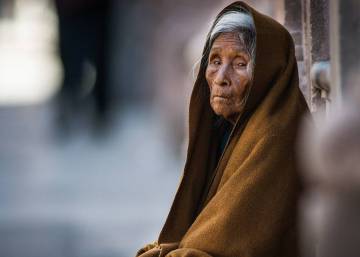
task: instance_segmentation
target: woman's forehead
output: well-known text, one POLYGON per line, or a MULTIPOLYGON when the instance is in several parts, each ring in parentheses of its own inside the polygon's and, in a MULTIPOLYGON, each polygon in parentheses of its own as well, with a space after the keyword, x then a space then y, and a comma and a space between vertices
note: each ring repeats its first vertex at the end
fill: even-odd
POLYGON ((240 38, 238 33, 232 32, 228 32, 224 33, 221 33, 214 41, 211 48, 211 51, 222 51, 226 50, 233 51, 238 51, 242 52, 245 51, 245 46, 243 42, 240 38))

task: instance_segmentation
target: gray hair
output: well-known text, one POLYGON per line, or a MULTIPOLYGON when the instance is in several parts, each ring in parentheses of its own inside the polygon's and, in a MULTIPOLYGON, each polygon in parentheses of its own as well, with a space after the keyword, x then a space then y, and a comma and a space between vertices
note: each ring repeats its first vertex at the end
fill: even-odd
POLYGON ((220 17, 215 24, 210 32, 210 42, 209 47, 211 47, 215 40, 221 33, 232 32, 238 33, 240 41, 242 42, 246 50, 250 57, 250 62, 249 69, 253 70, 255 58, 256 36, 256 32, 254 22, 252 17, 250 13, 244 9, 240 11, 231 11, 227 12, 220 17))

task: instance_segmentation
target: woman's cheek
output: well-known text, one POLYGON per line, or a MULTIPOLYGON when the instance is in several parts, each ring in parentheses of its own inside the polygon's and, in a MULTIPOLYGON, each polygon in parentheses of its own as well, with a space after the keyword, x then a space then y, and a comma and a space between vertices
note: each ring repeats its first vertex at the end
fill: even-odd
POLYGON ((208 85, 210 88, 211 90, 213 79, 213 73, 209 67, 206 69, 205 76, 206 80, 208 84, 208 85))

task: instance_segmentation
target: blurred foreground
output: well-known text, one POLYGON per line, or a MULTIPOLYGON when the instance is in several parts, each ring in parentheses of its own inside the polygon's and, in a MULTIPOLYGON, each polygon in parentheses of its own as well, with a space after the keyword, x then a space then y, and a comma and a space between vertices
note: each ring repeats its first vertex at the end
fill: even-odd
POLYGON ((0 133, 0 170, 0 255, 24 257, 63 256, 69 257, 92 256, 132 256, 139 246, 156 237, 166 216, 178 182, 178 173, 172 172, 181 170, 182 161, 174 159, 164 138, 161 118, 153 112, 142 108, 130 108, 121 112, 121 124, 113 124, 114 133, 104 141, 94 140, 91 134, 84 128, 79 130, 77 135, 67 142, 57 143, 51 121, 52 114, 47 105, 22 108, 1 108, 0 113, 2 123, 0 133))

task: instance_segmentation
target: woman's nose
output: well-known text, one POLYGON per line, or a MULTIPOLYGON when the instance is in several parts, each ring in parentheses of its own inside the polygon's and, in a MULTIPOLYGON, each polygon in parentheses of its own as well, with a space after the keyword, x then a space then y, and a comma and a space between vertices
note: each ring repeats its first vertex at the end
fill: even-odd
POLYGON ((228 71, 228 65, 223 65, 218 71, 217 73, 214 81, 215 83, 216 84, 220 86, 228 86, 230 85, 230 81, 228 71))

